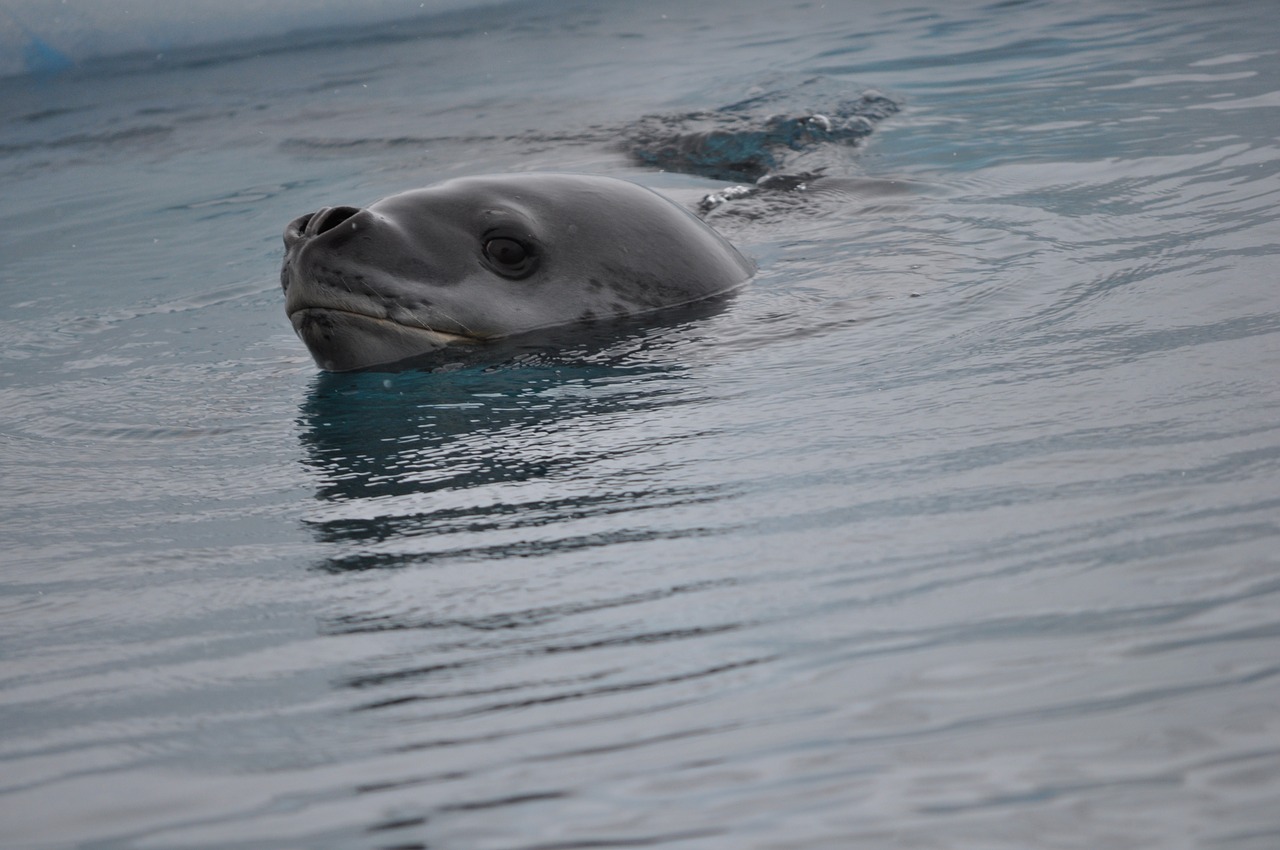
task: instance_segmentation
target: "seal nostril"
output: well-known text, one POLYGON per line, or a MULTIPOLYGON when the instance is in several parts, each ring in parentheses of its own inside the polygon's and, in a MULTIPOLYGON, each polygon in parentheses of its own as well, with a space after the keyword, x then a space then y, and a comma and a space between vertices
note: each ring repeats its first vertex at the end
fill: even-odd
POLYGON ((357 207, 340 206, 320 210, 310 218, 306 226, 306 231, 315 237, 330 230, 349 219, 360 211, 357 207))
POLYGON ((306 237, 306 229, 310 221, 313 216, 309 214, 296 218, 287 225, 283 234, 283 239, 286 249, 290 250, 306 237))

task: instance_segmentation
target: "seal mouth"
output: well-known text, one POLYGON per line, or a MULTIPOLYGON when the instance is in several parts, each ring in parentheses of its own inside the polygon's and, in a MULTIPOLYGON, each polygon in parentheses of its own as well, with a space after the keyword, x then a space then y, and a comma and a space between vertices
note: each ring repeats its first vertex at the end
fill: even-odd
POLYGON ((308 306, 299 308, 289 313, 289 317, 296 330, 302 324, 324 319, 341 317, 374 326, 382 326, 389 330, 419 334, 441 344, 474 343, 484 342, 481 337, 441 330, 424 325, 410 325, 392 319, 335 307, 308 306))
POLYGON ((306 345, 318 366, 326 371, 341 372, 372 368, 395 363, 452 345, 472 345, 482 342, 480 338, 421 326, 406 325, 392 319, 331 307, 307 306, 289 312, 289 318, 296 334, 306 345))

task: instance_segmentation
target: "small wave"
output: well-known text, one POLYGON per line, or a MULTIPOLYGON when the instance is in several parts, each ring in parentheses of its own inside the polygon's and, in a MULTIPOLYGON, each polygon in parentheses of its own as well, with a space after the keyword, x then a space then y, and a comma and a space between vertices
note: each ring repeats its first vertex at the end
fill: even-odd
POLYGON ((156 125, 147 125, 115 131, 96 133, 76 133, 52 139, 44 139, 21 142, 0 143, 0 156, 37 151, 70 148, 98 148, 157 141, 168 137, 174 132, 174 128, 156 125))

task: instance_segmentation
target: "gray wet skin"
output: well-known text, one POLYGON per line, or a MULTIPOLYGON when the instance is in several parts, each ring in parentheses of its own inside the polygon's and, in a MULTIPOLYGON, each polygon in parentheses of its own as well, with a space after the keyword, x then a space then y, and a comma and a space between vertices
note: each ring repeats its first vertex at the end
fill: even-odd
POLYGON ((650 190, 622 180, 581 175, 523 174, 458 179, 385 198, 366 208, 332 207, 296 219, 286 227, 282 280, 290 322, 322 370, 348 371, 390 364, 449 345, 472 344, 544 328, 640 314, 696 301, 736 288, 751 277, 755 266, 696 216, 650 190))

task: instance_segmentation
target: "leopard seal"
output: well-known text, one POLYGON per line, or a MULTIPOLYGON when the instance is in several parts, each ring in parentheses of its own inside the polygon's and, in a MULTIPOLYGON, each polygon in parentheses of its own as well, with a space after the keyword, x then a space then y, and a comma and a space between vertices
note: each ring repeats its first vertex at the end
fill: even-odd
POLYGON ((649 189, 614 177, 530 173, 461 178, 384 198, 367 207, 331 206, 294 219, 284 231, 285 254, 281 274, 286 314, 321 370, 339 372, 384 367, 449 346, 470 345, 553 327, 639 315, 706 299, 742 285, 754 275, 755 265, 697 216, 649 189))

